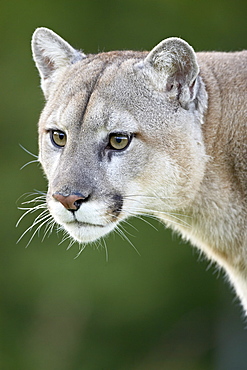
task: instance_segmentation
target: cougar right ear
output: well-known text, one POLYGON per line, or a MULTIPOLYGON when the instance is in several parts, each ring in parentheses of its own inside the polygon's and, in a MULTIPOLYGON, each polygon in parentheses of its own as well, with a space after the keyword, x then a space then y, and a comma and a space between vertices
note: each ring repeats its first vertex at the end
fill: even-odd
POLYGON ((86 57, 83 53, 75 49, 59 36, 51 30, 42 27, 37 29, 34 33, 32 39, 32 48, 33 58, 40 75, 41 79, 41 87, 46 94, 45 81, 48 80, 57 69, 64 67, 70 64, 73 64, 81 60, 86 57))
POLYGON ((181 105, 186 109, 190 101, 194 99, 196 91, 195 85, 196 79, 199 73, 199 67, 197 61, 196 55, 192 47, 185 41, 179 38, 172 37, 164 40, 151 50, 143 61, 142 67, 146 74, 153 83, 156 88, 161 91, 169 91, 173 90, 174 96, 177 97, 181 105))

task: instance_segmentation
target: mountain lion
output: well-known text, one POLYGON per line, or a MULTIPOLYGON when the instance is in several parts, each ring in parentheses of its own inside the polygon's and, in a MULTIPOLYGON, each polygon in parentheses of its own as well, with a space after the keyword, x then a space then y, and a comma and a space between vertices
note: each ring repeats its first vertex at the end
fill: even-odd
POLYGON ((86 55, 76 50, 52 31, 45 28, 38 28, 33 35, 32 44, 33 56, 41 78, 41 85, 46 101, 39 123, 39 158, 49 183, 46 199, 47 207, 54 220, 66 230, 72 238, 82 243, 91 242, 108 234, 122 221, 131 216, 140 215, 155 216, 190 241, 227 272, 229 278, 247 313, 247 95, 247 51, 231 53, 215 52, 196 53, 188 43, 178 38, 169 38, 162 41, 149 52, 117 51, 86 55))

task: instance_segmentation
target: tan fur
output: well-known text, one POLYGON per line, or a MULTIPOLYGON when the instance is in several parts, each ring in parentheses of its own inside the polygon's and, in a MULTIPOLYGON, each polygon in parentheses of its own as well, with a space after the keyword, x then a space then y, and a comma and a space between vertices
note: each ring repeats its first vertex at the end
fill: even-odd
POLYGON ((247 52, 225 53, 197 53, 183 40, 175 38, 165 39, 149 53, 127 51, 103 53, 87 56, 77 51, 50 30, 41 28, 35 31, 32 43, 34 59, 41 75, 42 88, 47 101, 39 121, 40 147, 40 160, 48 180, 47 206, 55 220, 67 230, 72 237, 80 242, 89 242, 105 235, 116 227, 118 223, 129 216, 142 214, 155 216, 177 231, 225 269, 247 312, 247 108, 246 100, 247 86, 247 52), (130 139, 130 145, 121 151, 112 149, 109 144, 112 134, 123 134, 130 139), (55 129, 68 135, 65 147, 56 147, 50 137, 55 129), (73 198, 72 210, 68 205, 73 198), (77 209, 74 201, 78 195, 77 209))

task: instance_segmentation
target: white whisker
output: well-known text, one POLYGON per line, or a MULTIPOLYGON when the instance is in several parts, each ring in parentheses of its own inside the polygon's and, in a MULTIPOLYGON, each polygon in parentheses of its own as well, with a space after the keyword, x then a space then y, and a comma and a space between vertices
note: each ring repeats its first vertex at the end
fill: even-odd
MULTIPOLYGON (((69 234, 63 229, 60 228, 60 230, 58 230, 59 226, 58 228, 58 225, 55 226, 57 226, 57 232, 61 232, 63 233, 62 238, 62 239, 58 244, 59 246, 63 243, 68 240, 70 240, 71 243, 71 238, 69 234)), ((70 249, 70 242, 68 246, 66 249, 66 250, 70 249)))
MULTIPOLYGON (((120 222, 124 223, 135 230, 136 231, 138 232, 138 229, 128 221, 125 219, 120 222)), ((130 233, 128 234, 132 236, 134 236, 130 234, 130 233)), ((137 218, 139 218, 138 216, 137 218)))
POLYGON ((30 213, 33 213, 41 209, 45 209, 46 210, 42 212, 42 213, 48 210, 46 209, 45 205, 39 205, 37 206, 36 206, 32 208, 27 208, 19 207, 20 210, 25 210, 24 214, 20 217, 16 224, 16 227, 18 227, 20 223, 23 219, 26 216, 30 213))
MULTIPOLYGON (((136 231, 138 231, 134 226, 125 219, 123 220, 121 220, 121 224, 122 224, 124 223, 131 227, 136 231)), ((125 232, 132 237, 134 236, 131 234, 131 233, 124 229, 125 232)), ((121 225, 122 227, 123 229, 123 226, 121 225)), ((112 214, 111 216, 113 216, 112 214)))
POLYGON ((125 233, 126 231, 122 225, 121 224, 117 224, 115 229, 119 236, 126 240, 133 248, 137 253, 140 257, 140 254, 136 247, 134 245, 126 235, 125 233), (123 230, 120 229, 122 228, 123 230))
POLYGON ((49 221, 48 221, 46 226, 45 227, 44 234, 41 241, 43 242, 46 236, 48 236, 48 237, 52 234, 54 227, 56 224, 56 223, 53 219, 53 218, 49 221))
POLYGON ((39 160, 32 160, 34 161, 30 161, 23 165, 20 169, 21 171, 23 169, 30 164, 35 163, 39 163, 39 160))
POLYGON ((129 195, 125 195, 124 198, 127 199, 131 199, 136 200, 132 198, 136 198, 140 197, 138 198, 151 199, 161 199, 165 200, 170 199, 168 200, 173 199, 178 199, 174 196, 175 197, 162 197, 155 195, 148 195, 136 194, 133 194, 129 195))
MULTIPOLYGON (((79 243, 79 251, 75 257, 73 258, 76 259, 77 259, 85 249, 86 248, 86 244, 79 243)), ((74 244, 73 242, 72 246, 74 244)))
POLYGON ((19 145, 25 152, 34 157, 38 159, 38 156, 29 151, 23 146, 20 144, 19 145))
POLYGON ((43 225, 45 225, 47 222, 47 217, 51 215, 48 215, 45 219, 36 229, 33 233, 30 239, 29 240, 29 241, 26 246, 26 248, 27 248, 33 239, 34 237, 38 232, 38 235, 43 225))
POLYGON ((178 213, 170 212, 160 211, 149 209, 139 207, 139 208, 134 207, 133 210, 133 214, 129 208, 128 212, 134 216, 138 215, 141 216, 148 216, 146 217, 157 219, 159 215, 163 215, 167 217, 167 222, 171 222, 177 225, 183 226, 186 227, 190 227, 192 226, 181 217, 191 218, 190 216, 182 215, 178 213))
MULTIPOLYGON (((156 217, 152 217, 152 215, 145 214, 137 214, 128 210, 123 210, 124 213, 131 217, 134 217, 142 221, 151 227, 156 231, 158 231, 158 229, 152 224, 149 221, 142 217, 148 217, 157 220, 157 218, 156 217)), ((126 223, 137 231, 139 230, 130 223, 125 220, 121 221, 126 223)))
POLYGON ((108 250, 106 242, 104 238, 101 239, 101 240, 103 244, 103 248, 105 249, 106 261, 107 263, 109 261, 109 257, 108 250))
MULTIPOLYGON (((42 224, 38 226, 33 235, 30 241, 29 241, 27 246, 29 245, 34 236, 41 227, 46 223, 47 223, 47 220, 52 217, 50 214, 46 214, 42 219, 40 215, 36 218, 31 226, 26 229, 18 240, 17 243, 22 239, 27 232, 32 231, 33 228, 40 223, 42 224)), ((47 212, 45 211, 41 213, 44 214, 42 213, 47 212)))
POLYGON ((66 249, 67 250, 68 250, 77 242, 68 235, 68 238, 64 239, 65 240, 70 239, 70 241, 66 249))
MULTIPOLYGON (((20 203, 23 205, 33 203, 44 202, 46 200, 45 196, 41 196, 37 197, 31 200, 20 203)), ((44 205, 45 207, 45 204, 44 205)))
POLYGON ((22 207, 18 207, 18 209, 25 211, 21 216, 17 222, 15 227, 18 227, 22 220, 28 215, 36 212, 40 212, 34 220, 31 226, 28 227, 22 234, 18 240, 17 243, 29 232, 31 232, 36 226, 36 230, 33 233, 26 246, 27 247, 31 242, 36 234, 40 232, 41 228, 45 225, 44 234, 42 242, 46 236, 51 234, 56 223, 48 211, 46 201, 46 197, 45 193, 35 191, 34 193, 30 193, 24 194, 25 197, 29 197, 35 195, 39 195, 34 198, 30 200, 26 200, 21 203, 22 207), (30 207, 26 206, 30 204, 30 207))
MULTIPOLYGON (((175 199, 175 197, 161 197, 153 191, 149 191, 154 195, 139 195, 137 194, 135 195, 131 194, 124 197, 133 201, 139 203, 139 206, 132 206, 132 210, 128 208, 128 212, 131 214, 134 216, 138 215, 143 216, 151 217, 152 218, 157 216, 158 219, 160 219, 160 216, 164 216, 164 221, 170 222, 175 224, 179 226, 191 227, 190 223, 185 221, 191 219, 191 216, 179 213, 174 212, 174 208, 169 203, 170 200, 175 199), (148 205, 143 204, 143 200, 148 200, 152 199, 163 202, 165 208, 168 210, 166 211, 149 208, 148 205)), ((125 212, 127 213, 126 209, 125 212)))

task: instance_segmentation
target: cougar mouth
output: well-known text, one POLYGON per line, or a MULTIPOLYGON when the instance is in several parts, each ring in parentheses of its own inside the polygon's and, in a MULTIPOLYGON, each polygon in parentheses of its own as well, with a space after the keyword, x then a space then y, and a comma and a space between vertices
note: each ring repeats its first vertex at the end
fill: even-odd
POLYGON ((74 221, 68 223, 68 224, 72 224, 74 223, 79 226, 84 227, 99 227, 103 228, 107 226, 107 224, 105 225, 100 224, 96 224, 84 222, 79 221, 75 219, 74 221))
POLYGON ((67 231, 69 235, 80 243, 94 242, 114 230, 116 223, 111 222, 106 224, 107 225, 89 223, 85 222, 81 222, 76 220, 73 221, 64 223, 61 224, 63 228, 67 231))

